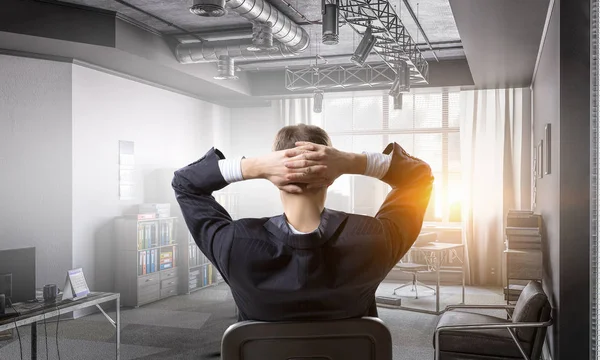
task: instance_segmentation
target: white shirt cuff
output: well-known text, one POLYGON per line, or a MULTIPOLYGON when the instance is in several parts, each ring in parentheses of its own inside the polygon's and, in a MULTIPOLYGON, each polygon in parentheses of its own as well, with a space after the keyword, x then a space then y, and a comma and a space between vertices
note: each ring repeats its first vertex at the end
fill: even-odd
POLYGON ((367 157, 367 165, 365 170, 364 175, 380 179, 384 177, 388 171, 391 164, 391 154, 376 153, 368 152, 363 152, 367 157))
POLYGON ((227 159, 223 159, 218 161, 218 165, 222 175, 225 180, 229 183, 238 182, 244 180, 242 174, 241 161, 244 157, 237 157, 239 158, 227 159))

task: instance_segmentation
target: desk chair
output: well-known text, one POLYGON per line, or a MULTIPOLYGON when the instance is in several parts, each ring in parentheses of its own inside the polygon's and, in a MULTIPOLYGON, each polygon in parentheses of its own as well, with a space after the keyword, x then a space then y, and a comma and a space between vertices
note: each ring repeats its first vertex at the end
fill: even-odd
POLYGON ((449 306, 439 320, 434 335, 435 360, 456 360, 460 359, 479 360, 504 360, 515 359, 536 360, 540 359, 547 328, 552 324, 550 303, 539 282, 531 281, 523 290, 515 306, 506 305, 502 306, 477 306, 463 305, 449 306), (510 319, 463 311, 467 309, 506 309, 510 319))
MULTIPOLYGON (((396 291, 407 286, 411 286, 411 291, 415 291, 415 299, 418 299, 418 286, 424 287, 433 291, 435 296, 435 288, 429 286, 419 281, 418 276, 419 273, 431 272, 433 270, 433 266, 432 262, 428 260, 424 263, 421 263, 414 261, 414 255, 415 249, 411 249, 399 263, 395 265, 395 268, 401 271, 412 275, 412 281, 395 288, 392 293, 397 296, 396 291)), ((420 235, 412 246, 415 247, 427 245, 431 242, 435 242, 437 239, 437 233, 425 233, 420 235)))
POLYGON ((267 322, 245 321, 231 325, 225 332, 222 339, 221 350, 222 360, 288 360, 292 359, 303 360, 392 360, 392 344, 391 335, 388 329, 380 319, 372 317, 330 321, 282 322, 267 322))

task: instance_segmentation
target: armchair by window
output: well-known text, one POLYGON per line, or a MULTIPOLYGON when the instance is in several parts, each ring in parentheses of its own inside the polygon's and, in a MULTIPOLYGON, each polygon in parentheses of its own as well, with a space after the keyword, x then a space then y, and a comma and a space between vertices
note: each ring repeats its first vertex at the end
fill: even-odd
POLYGON ((514 359, 539 360, 545 338, 547 327, 552 325, 551 312, 551 307, 540 283, 532 280, 523 290, 515 306, 494 306, 460 305, 447 307, 445 313, 440 317, 434 335, 435 360, 463 360, 490 359, 497 360, 514 359), (506 309, 509 319, 464 311, 469 309, 506 309))

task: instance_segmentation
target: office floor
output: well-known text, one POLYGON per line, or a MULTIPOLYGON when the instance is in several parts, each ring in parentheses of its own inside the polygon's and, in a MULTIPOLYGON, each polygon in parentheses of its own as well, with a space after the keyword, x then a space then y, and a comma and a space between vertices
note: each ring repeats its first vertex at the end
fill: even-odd
MULTIPOLYGON (((192 294, 174 297, 136 309, 122 309, 121 359, 178 359, 218 359, 221 335, 228 326, 235 322, 234 305, 231 294, 226 284, 202 290, 192 294)), ((75 320, 61 320, 58 325, 58 343, 61 360, 81 360, 110 359, 114 351, 114 329, 99 313, 75 320)), ((437 316, 396 309, 380 308, 379 315, 391 330, 394 343, 394 360, 433 359, 432 338, 437 316)), ((57 327, 55 318, 46 322, 48 346, 47 354, 44 324, 38 326, 38 359, 58 359, 56 340, 57 327)), ((469 288, 467 290, 467 303, 502 303, 501 289, 469 288)), ((19 342, 15 340, 0 342, 0 359, 20 359, 19 342)), ((29 328, 24 328, 20 330, 24 359, 30 359, 30 343, 29 328)), ((460 287, 443 287, 443 304, 460 295, 460 287)), ((424 295, 411 304, 424 307, 433 305, 436 297, 424 295)), ((382 283, 377 294, 390 294, 396 283, 382 283)), ((403 297, 403 305, 408 306, 407 297, 403 297)), ((404 293, 411 295, 407 288, 404 293)))

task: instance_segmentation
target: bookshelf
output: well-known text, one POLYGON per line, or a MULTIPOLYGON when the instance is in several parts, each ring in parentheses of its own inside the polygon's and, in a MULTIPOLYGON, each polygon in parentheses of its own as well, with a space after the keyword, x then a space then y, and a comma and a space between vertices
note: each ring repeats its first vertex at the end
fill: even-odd
POLYGON ((125 306, 139 306, 171 296, 179 294, 179 276, 178 272, 180 253, 180 246, 177 241, 177 217, 154 217, 146 215, 134 215, 116 218, 116 239, 115 290, 121 294, 121 303, 125 306))
POLYGON ((505 278, 506 286, 504 289, 504 293, 507 304, 511 304, 516 302, 526 284, 531 280, 542 282, 543 257, 542 248, 542 219, 541 215, 535 214, 531 211, 524 211, 510 210, 507 216, 505 231, 506 235, 504 255, 506 277, 505 278))
MULTIPOLYGON (((187 264, 183 267, 188 271, 181 277, 188 280, 182 281, 181 291, 188 294, 207 287, 216 285, 224 281, 221 275, 216 268, 200 250, 196 244, 191 234, 187 233, 187 245, 182 252, 182 260, 187 264)), ((237 218, 237 194, 228 192, 215 192, 213 196, 229 213, 233 220, 237 218)))

